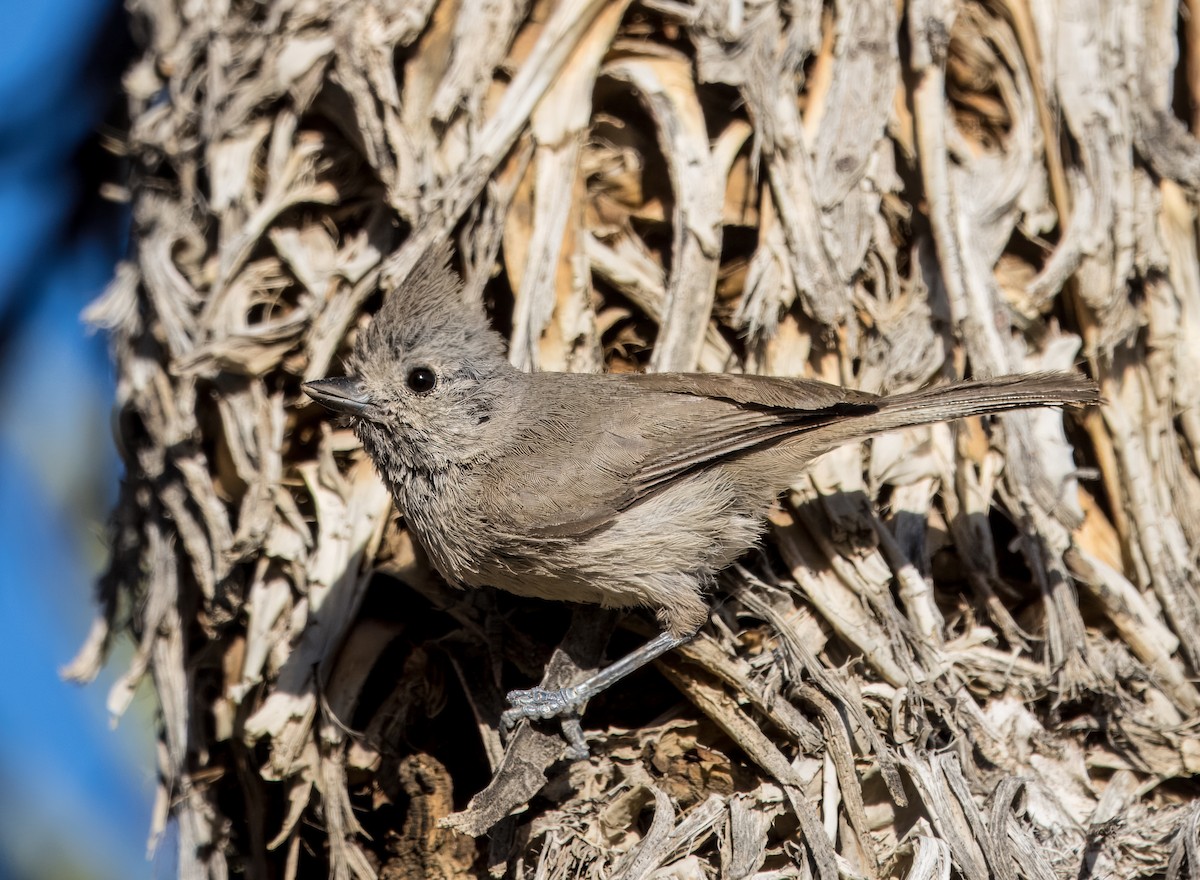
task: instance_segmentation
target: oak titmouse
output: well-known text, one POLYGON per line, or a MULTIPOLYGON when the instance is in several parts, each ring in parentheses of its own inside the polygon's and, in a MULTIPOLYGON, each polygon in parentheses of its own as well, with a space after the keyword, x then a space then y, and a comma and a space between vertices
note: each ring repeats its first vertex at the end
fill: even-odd
POLYGON ((1095 384, 1071 374, 1041 374, 984 379, 884 397, 810 380, 727 374, 590 375, 522 372, 512 367, 479 302, 467 302, 444 248, 425 261, 359 336, 345 376, 306 383, 310 397, 347 416, 437 570, 457 586, 496 586, 520 595, 617 607, 648 606, 656 611, 664 632, 640 650, 571 689, 513 691, 505 721, 577 712, 599 689, 691 637, 707 617, 706 587, 760 536, 770 504, 816 456, 846 442, 913 425, 1027 407, 1096 402, 1095 384))

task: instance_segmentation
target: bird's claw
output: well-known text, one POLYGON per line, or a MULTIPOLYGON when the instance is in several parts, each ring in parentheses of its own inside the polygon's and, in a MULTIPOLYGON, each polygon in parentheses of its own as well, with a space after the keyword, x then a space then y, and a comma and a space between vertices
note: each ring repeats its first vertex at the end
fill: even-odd
POLYGON ((561 718, 562 732, 568 743, 567 757, 575 760, 588 757, 588 748, 582 731, 579 715, 587 700, 574 687, 554 689, 535 687, 527 690, 512 690, 507 696, 510 707, 501 714, 501 729, 507 735, 523 720, 561 718))
POLYGON ((561 724, 562 733, 568 744, 566 757, 572 760, 583 760, 589 758, 589 749, 578 716, 562 717, 561 724))

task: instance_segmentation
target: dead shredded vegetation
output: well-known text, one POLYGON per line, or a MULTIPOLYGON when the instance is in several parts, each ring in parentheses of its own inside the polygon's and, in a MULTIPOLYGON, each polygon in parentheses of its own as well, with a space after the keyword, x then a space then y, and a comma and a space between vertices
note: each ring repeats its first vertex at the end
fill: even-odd
POLYGON ((129 260, 88 317, 111 333, 120 374, 118 428, 127 466, 98 624, 70 674, 93 677, 112 638, 128 632, 137 652, 110 700, 119 716, 147 676, 161 705, 160 790, 151 843, 177 823, 180 877, 554 878, 1114 878, 1199 876, 1200 664, 1200 276, 1196 216, 1200 158, 1200 13, 1194 0, 911 0, 640 0, 414 0, 129 0, 144 53, 126 76, 135 235, 129 260), (1107 405, 1085 413, 1042 412, 904 432, 826 456, 783 500, 764 548, 727 574, 702 637, 595 701, 584 718, 593 757, 571 764, 554 729, 525 729, 504 747, 495 729, 506 688, 570 680, 648 633, 647 621, 446 587, 430 571, 350 432, 330 424, 299 391, 301 381, 336 373, 355 333, 433 243, 449 237, 522 368, 550 370, 723 370, 813 376, 873 391, 903 391, 953 376, 1076 368, 1098 379, 1107 405))

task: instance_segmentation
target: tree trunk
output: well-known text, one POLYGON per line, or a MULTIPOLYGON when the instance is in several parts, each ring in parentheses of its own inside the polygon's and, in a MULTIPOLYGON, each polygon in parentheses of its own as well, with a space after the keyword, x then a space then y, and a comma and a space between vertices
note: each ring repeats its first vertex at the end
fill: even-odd
POLYGON ((1200 8, 1163 0, 757 2, 416 0, 129 0, 144 53, 127 75, 135 230, 131 256, 89 318, 111 333, 120 376, 118 429, 127 467, 98 625, 74 672, 93 674, 114 634, 130 633, 138 652, 111 700, 118 714, 147 674, 161 703, 160 796, 152 836, 176 824, 181 877, 650 877, 931 877, 996 878, 1196 876, 1200 594, 1193 564, 1200 538, 1200 276, 1195 215, 1200 174, 1200 8), (336 372, 357 331, 433 245, 451 237, 471 295, 483 296, 519 367, 544 370, 705 370, 811 376, 871 391, 902 391, 965 375, 1076 369, 1096 378, 1107 402, 1091 412, 1042 411, 907 431, 828 454, 783 497, 764 547, 724 577, 702 637, 593 702, 583 720, 593 755, 571 763, 553 727, 524 728, 504 746, 496 725, 507 688, 572 678, 647 634, 643 619, 448 587, 432 572, 356 441, 300 393, 300 382, 336 372))

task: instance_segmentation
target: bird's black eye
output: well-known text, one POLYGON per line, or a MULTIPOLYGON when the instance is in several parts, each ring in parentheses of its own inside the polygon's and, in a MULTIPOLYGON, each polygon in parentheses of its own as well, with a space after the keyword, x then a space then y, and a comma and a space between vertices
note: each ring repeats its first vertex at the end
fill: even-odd
POLYGON ((406 383, 410 390, 418 394, 426 394, 432 391, 437 383, 437 376, 431 368, 424 366, 420 366, 412 369, 407 375, 406 383))

